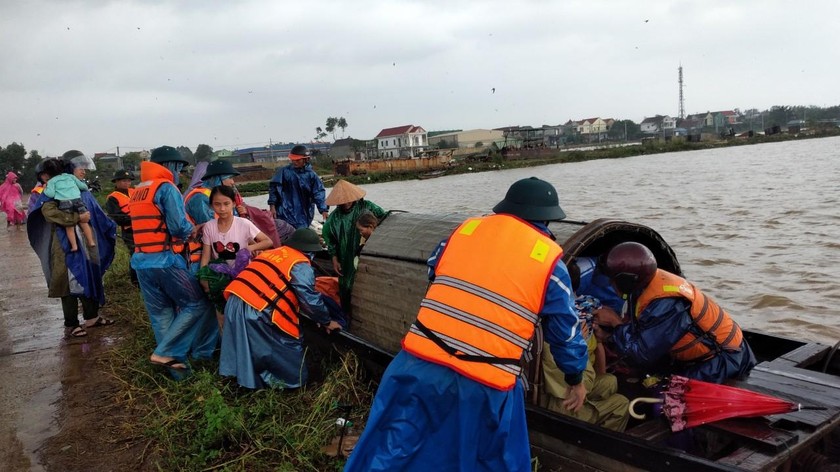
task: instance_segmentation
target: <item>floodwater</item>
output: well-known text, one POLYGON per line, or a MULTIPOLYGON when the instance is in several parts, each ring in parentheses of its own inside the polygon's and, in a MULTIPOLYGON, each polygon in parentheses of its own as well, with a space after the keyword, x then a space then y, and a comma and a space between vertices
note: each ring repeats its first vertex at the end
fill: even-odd
MULTIPOLYGON (((840 340, 840 229, 840 138, 826 138, 624 158, 447 176, 432 179, 364 185, 368 199, 385 208, 424 213, 488 213, 514 181, 534 175, 553 183, 560 193, 561 203, 569 219, 588 221, 604 217, 617 218, 644 224, 659 232, 674 249, 686 277, 724 305, 743 327, 833 344, 840 340)), ((266 208, 265 196, 248 198, 250 204, 266 208)))

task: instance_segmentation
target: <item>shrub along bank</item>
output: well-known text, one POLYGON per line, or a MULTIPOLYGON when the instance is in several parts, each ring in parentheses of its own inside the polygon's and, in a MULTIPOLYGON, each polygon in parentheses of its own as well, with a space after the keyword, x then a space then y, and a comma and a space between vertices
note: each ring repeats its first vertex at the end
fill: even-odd
MULTIPOLYGON (((552 155, 540 158, 524 159, 505 159, 499 154, 493 155, 484 161, 461 161, 446 170, 447 175, 508 169, 560 163, 577 162, 600 159, 611 159, 653 154, 694 150, 785 141, 799 139, 818 138, 839 135, 834 131, 826 131, 812 135, 801 135, 779 134, 771 136, 758 136, 751 138, 733 138, 717 141, 689 142, 683 139, 675 139, 668 141, 647 141, 638 145, 582 150, 558 150, 552 155)), ((419 179, 426 171, 399 173, 371 173, 363 175, 333 176, 358 184, 419 179)), ((268 180, 236 184, 239 191, 243 196, 263 195, 268 192, 268 180)), ((322 177, 332 176, 329 169, 315 168, 322 177)))

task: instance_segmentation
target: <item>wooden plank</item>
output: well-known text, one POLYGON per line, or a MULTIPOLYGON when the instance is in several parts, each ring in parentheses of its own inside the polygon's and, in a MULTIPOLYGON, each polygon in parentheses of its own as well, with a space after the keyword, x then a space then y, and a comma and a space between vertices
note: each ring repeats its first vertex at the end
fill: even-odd
POLYGON ((777 465, 786 461, 790 458, 790 454, 776 455, 769 455, 761 451, 747 447, 742 447, 730 454, 715 461, 722 465, 728 465, 751 471, 762 471, 773 470, 777 465))
POLYGON ((774 362, 783 363, 789 363, 795 366, 800 366, 805 367, 810 365, 823 359, 830 347, 817 343, 808 343, 796 349, 777 358, 774 362))
POLYGON ((776 453, 793 446, 799 439, 797 434, 771 427, 765 419, 761 418, 734 418, 704 425, 704 428, 725 433, 746 440, 751 444, 761 448, 766 451, 770 451, 776 453))
POLYGON ((840 392, 840 380, 837 376, 823 373, 790 366, 784 363, 771 363, 762 363, 756 366, 753 371, 766 372, 782 377, 798 380, 818 385, 840 392))
POLYGON ((652 442, 657 443, 663 440, 672 433, 666 421, 657 420, 647 421, 624 432, 630 436, 637 437, 652 442))

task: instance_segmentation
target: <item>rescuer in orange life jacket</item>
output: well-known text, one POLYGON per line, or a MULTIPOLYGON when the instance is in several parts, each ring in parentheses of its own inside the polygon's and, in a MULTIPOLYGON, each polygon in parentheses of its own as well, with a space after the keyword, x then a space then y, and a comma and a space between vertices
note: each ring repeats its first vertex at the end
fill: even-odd
POLYGON ((656 374, 677 374, 704 381, 720 383, 728 379, 745 378, 757 362, 738 325, 723 308, 685 279, 658 268, 655 257, 647 247, 637 242, 625 242, 615 246, 608 253, 605 264, 606 272, 618 292, 628 299, 623 319, 611 309, 602 308, 596 315, 596 336, 601 340, 612 340, 618 354, 630 363, 656 374))
POLYGON ((523 354, 528 351, 538 322, 569 388, 563 403, 568 410, 579 411, 587 393, 581 380, 588 358, 586 344, 581 335, 567 268, 560 258, 563 252, 548 230, 547 222, 565 219, 555 188, 549 183, 533 177, 515 182, 490 216, 467 219, 433 251, 428 261, 431 283, 421 303, 417 318, 402 341, 402 348, 386 370, 373 403, 367 425, 346 466, 345 471, 428 470, 531 471, 530 454, 524 403, 524 385, 520 378, 523 354))
MULTIPOLYGON (((128 249, 130 255, 134 253, 134 244, 133 233, 129 211, 130 198, 135 190, 130 186, 134 177, 128 170, 120 169, 115 172, 114 176, 110 181, 114 183, 115 189, 107 198, 104 209, 110 218, 116 223, 120 230, 121 238, 128 249)), ((136 271, 129 267, 130 279, 133 284, 138 285, 136 271)))
POLYGON ((189 163, 172 146, 161 146, 152 151, 151 160, 141 163, 140 177, 142 182, 136 186, 129 203, 129 208, 134 236, 135 251, 131 259, 131 266, 137 273, 142 296, 146 306, 157 345, 150 357, 150 363, 170 368, 170 373, 177 379, 183 378, 189 371, 188 356, 199 359, 210 358, 215 346, 209 345, 202 351, 193 346, 196 339, 203 331, 217 332, 214 309, 196 278, 190 271, 183 253, 184 242, 196 229, 187 219, 182 198, 176 186, 177 178, 182 168, 189 163))

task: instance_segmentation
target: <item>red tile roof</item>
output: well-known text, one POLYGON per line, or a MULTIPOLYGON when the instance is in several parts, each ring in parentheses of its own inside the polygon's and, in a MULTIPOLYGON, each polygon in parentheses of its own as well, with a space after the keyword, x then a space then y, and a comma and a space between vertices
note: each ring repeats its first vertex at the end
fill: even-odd
POLYGON ((421 127, 412 125, 405 125, 397 127, 384 129, 375 137, 378 138, 392 136, 402 135, 408 133, 421 131, 423 129, 421 127))

